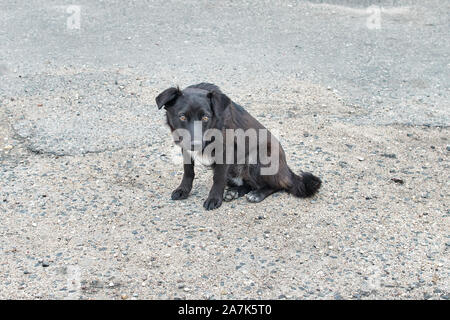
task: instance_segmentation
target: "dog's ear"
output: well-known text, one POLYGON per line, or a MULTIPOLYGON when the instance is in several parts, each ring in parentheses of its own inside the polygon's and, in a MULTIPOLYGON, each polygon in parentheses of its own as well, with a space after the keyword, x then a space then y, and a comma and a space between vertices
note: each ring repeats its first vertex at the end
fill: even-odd
POLYGON ((215 115, 219 115, 222 114, 225 109, 231 104, 231 100, 224 94, 220 92, 214 91, 212 91, 207 94, 207 97, 210 99, 212 108, 215 115))
POLYGON ((179 88, 172 87, 165 90, 158 95, 155 100, 158 107, 158 109, 160 109, 164 106, 168 107, 167 106, 167 104, 173 103, 176 99, 177 97, 181 95, 181 90, 180 92, 179 88))

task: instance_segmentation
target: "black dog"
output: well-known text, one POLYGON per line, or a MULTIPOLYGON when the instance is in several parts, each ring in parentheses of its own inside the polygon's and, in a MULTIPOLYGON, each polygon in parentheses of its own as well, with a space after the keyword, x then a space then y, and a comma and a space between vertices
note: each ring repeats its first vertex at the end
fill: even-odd
POLYGON ((156 102, 159 109, 165 106, 167 123, 175 139, 175 143, 181 147, 184 155, 184 174, 181 184, 172 194, 172 200, 186 199, 192 188, 194 177, 194 160, 206 165, 211 166, 214 172, 213 179, 213 185, 203 206, 208 210, 220 207, 223 200, 228 201, 246 195, 249 202, 260 202, 274 192, 284 190, 298 197, 306 197, 314 195, 321 186, 321 180, 310 173, 303 172, 299 175, 294 174, 287 165, 284 152, 278 141, 268 132, 268 140, 257 137, 258 142, 256 147, 250 145, 250 138, 246 136, 244 141, 234 138, 231 144, 226 138, 219 143, 224 152, 220 154, 214 151, 210 155, 206 155, 202 152, 214 141, 219 141, 213 138, 208 141, 203 135, 208 129, 216 129, 223 133, 228 129, 258 130, 265 129, 261 124, 240 106, 229 99, 217 86, 207 83, 202 83, 185 88, 182 92, 179 88, 168 88, 156 97, 156 102), (278 163, 278 170, 273 174, 266 175, 262 174, 262 170, 271 164, 262 162, 260 155, 251 159, 251 150, 264 151, 278 163), (245 144, 245 161, 238 162, 236 149, 245 144), (190 133, 190 140, 186 141, 177 134, 178 129, 183 129, 190 133), (234 154, 232 163, 225 160, 225 155, 231 152, 234 154), (194 122, 200 124, 201 134, 194 132, 194 122), (224 197, 225 186, 229 187, 224 197), (275 153, 272 147, 277 147, 275 153))

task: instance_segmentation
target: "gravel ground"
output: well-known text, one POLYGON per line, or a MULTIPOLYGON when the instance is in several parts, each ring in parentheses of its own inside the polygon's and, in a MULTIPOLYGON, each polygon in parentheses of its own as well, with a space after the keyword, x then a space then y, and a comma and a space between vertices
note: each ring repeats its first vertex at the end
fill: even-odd
POLYGON ((0 2, 0 29, 9 31, 0 35, 0 217, 0 299, 167 299, 182 298, 219 299, 448 299, 450 294, 449 156, 450 90, 448 29, 450 8, 447 1, 381 1, 381 29, 371 30, 366 27, 368 1, 293 2, 227 1, 216 3, 184 0, 166 3, 81 1, 81 29, 67 31, 64 1, 0 2), (211 185, 211 172, 199 166, 191 197, 183 201, 170 201, 170 193, 181 181, 182 167, 174 162, 176 151, 164 122, 164 112, 158 111, 153 99, 160 91, 174 84, 184 86, 203 81, 214 82, 279 137, 293 171, 308 170, 323 178, 323 190, 313 199, 302 200, 280 192, 255 205, 242 198, 209 212, 201 207, 211 185), (171 15, 164 18, 160 8, 164 5, 171 15))

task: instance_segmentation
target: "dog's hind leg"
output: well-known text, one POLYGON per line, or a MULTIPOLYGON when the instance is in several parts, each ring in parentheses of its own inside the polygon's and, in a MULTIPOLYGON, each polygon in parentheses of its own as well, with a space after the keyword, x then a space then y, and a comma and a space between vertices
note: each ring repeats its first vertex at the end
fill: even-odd
POLYGON ((266 197, 280 190, 281 189, 276 189, 269 186, 266 186, 259 189, 251 191, 246 195, 248 201, 251 202, 255 203, 263 201, 266 197))

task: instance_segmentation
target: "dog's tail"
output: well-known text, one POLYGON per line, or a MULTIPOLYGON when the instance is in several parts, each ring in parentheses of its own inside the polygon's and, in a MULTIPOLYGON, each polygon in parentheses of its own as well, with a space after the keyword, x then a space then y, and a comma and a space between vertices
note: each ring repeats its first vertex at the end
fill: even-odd
POLYGON ((302 172, 298 176, 289 169, 291 175, 291 179, 292 185, 287 191, 297 197, 310 197, 314 195, 319 189, 322 183, 320 179, 312 174, 308 172, 302 172))

